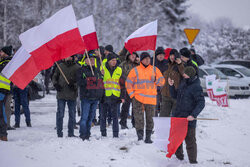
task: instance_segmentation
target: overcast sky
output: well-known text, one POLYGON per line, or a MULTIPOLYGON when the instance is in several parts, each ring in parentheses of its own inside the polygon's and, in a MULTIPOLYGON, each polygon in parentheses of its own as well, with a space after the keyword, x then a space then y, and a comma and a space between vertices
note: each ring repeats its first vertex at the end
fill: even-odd
POLYGON ((189 0, 188 4, 191 4, 189 11, 200 15, 200 17, 205 19, 208 21, 212 21, 220 17, 226 17, 230 18, 235 25, 244 28, 250 28, 250 0, 189 0))

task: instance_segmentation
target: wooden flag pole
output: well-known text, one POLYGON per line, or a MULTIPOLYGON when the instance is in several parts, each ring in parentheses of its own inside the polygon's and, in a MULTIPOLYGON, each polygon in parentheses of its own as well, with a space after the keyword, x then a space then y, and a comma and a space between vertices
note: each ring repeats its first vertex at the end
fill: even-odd
POLYGON ((69 82, 62 70, 58 63, 56 62, 55 62, 60 72, 68 85, 69 85, 69 82))
POLYGON ((218 120, 220 119, 207 118, 194 118, 194 120, 218 120))
POLYGON ((154 49, 153 62, 153 76, 154 78, 156 74, 155 73, 155 51, 154 49))
POLYGON ((88 60, 89 61, 92 74, 94 77, 94 74, 91 62, 90 61, 89 56, 86 48, 85 50, 88 60))
POLYGON ((98 48, 99 57, 100 59, 102 68, 100 69, 103 69, 103 62, 101 57, 102 57, 100 50, 100 48, 98 48))

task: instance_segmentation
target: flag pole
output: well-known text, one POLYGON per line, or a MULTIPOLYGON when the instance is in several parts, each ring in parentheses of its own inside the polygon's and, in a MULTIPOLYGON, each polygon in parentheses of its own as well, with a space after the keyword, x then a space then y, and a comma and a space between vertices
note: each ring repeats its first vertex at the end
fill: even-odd
POLYGON ((153 77, 155 77, 155 51, 154 49, 153 60, 153 77))
POLYGON ((92 74, 94 77, 94 74, 91 62, 90 61, 89 56, 86 48, 85 50, 88 60, 89 61, 92 74))
POLYGON ((220 119, 208 118, 194 118, 194 120, 218 120, 220 119))
POLYGON ((69 85, 69 82, 61 68, 57 62, 55 62, 60 72, 68 85, 69 85))
POLYGON ((102 56, 100 50, 100 48, 98 48, 99 56, 101 63, 102 68, 100 69, 103 69, 103 62, 101 56, 102 56))

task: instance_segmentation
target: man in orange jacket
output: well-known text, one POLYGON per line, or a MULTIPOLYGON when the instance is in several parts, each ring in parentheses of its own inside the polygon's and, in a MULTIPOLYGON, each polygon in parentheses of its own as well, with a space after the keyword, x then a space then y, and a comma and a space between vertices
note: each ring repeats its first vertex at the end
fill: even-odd
POLYGON ((157 86, 164 86, 165 80, 160 71, 157 67, 153 67, 150 63, 150 56, 147 52, 143 52, 140 56, 140 65, 132 69, 129 74, 126 81, 126 88, 129 95, 132 100, 132 105, 134 113, 135 124, 136 132, 137 130, 138 141, 143 140, 144 130, 144 110, 146 114, 146 136, 145 143, 152 143, 151 136, 154 125, 153 118, 155 110, 157 91, 157 86))

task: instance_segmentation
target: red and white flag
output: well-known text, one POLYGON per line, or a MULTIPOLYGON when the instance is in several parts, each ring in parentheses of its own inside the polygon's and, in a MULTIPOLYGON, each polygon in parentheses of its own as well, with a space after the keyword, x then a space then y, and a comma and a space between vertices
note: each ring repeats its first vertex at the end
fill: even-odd
POLYGON ((227 94, 227 84, 228 84, 227 82, 223 82, 218 80, 215 80, 213 83, 213 89, 214 97, 216 101, 218 106, 225 107, 229 107, 228 99, 227 94))
POLYGON ((125 47, 131 54, 134 52, 138 51, 151 50, 155 50, 156 46, 157 32, 157 20, 154 21, 149 23, 138 29, 129 36, 125 41, 125 47))
POLYGON ((207 93, 209 97, 212 101, 216 101, 215 96, 214 98, 213 88, 213 84, 216 79, 216 75, 213 74, 213 75, 206 76, 206 87, 207 93))
POLYGON ((30 81, 42 70, 49 68, 51 66, 57 61, 65 58, 80 52, 84 46, 84 43, 81 36, 78 28, 76 19, 74 11, 71 4, 70 6, 64 8, 59 11, 39 25, 28 30, 20 35, 19 38, 22 44, 22 46, 11 61, 5 68, 2 73, 16 85, 21 89, 25 88, 30 81))
POLYGON ((180 145, 181 145, 185 138, 187 133, 188 127, 188 122, 187 118, 167 117, 154 117, 154 129, 156 137, 154 140, 154 145, 160 149, 162 151, 167 152, 167 153, 166 157, 171 158, 171 157, 176 151, 180 145))
POLYGON ((84 41, 86 48, 88 51, 91 50, 98 49, 99 47, 97 36, 96 30, 95 27, 93 15, 91 15, 87 17, 82 19, 77 22, 78 23, 78 27, 81 35, 84 41))

